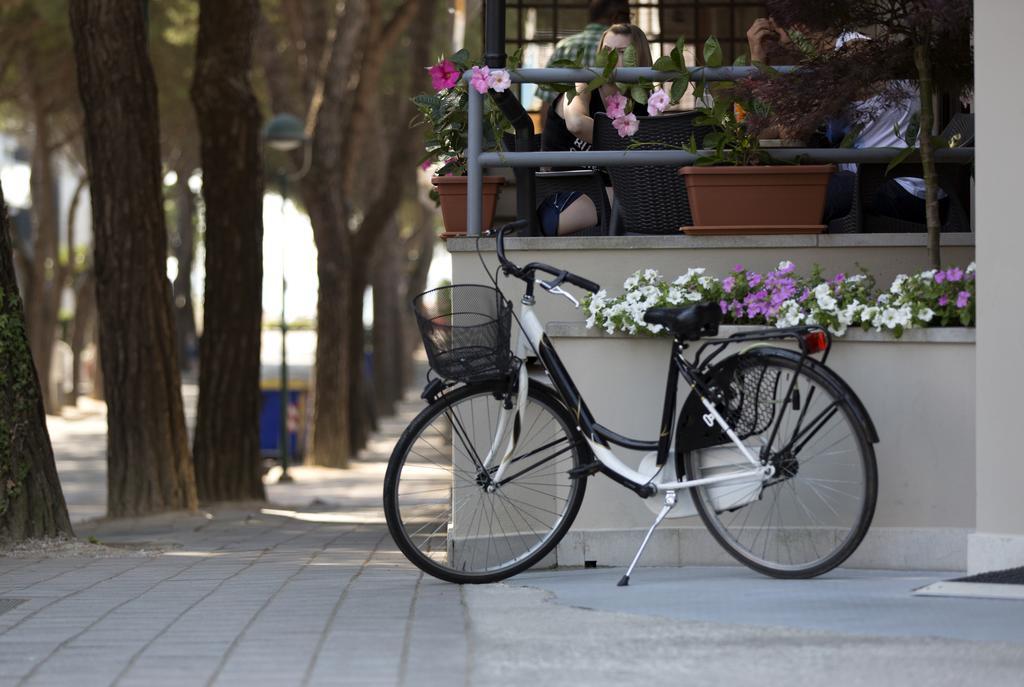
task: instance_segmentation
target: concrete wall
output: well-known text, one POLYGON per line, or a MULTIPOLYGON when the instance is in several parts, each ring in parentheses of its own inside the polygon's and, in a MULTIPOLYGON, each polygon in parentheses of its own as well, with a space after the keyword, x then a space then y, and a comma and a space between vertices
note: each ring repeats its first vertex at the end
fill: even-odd
POLYGON ((1024 233, 1021 229, 1021 164, 1024 159, 1024 139, 1019 135, 1024 122, 1024 93, 1013 53, 1020 29, 1024 24, 1024 4, 1018 0, 975 1, 975 33, 977 137, 977 210, 979 279, 977 393, 977 533, 969 538, 969 570, 988 570, 1024 565, 1024 457, 1017 431, 1022 421, 1024 381, 1024 310, 1020 303, 1020 272, 1024 251, 1024 233))

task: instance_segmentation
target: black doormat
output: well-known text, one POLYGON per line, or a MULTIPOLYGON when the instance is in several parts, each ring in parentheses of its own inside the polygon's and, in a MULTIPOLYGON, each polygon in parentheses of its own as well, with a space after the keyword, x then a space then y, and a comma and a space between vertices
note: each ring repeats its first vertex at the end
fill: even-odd
POLYGON ((953 582, 1024 585, 1024 567, 1018 567, 1003 570, 987 572, 965 577, 949 580, 953 582))
POLYGON ((4 598, 0 598, 0 615, 6 613, 25 601, 27 599, 4 598))

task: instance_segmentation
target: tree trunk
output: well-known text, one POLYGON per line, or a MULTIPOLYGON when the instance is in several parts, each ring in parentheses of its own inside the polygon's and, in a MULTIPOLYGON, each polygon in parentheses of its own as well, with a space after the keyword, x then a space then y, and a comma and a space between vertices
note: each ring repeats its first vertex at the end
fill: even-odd
POLYGON ((351 397, 348 379, 351 369, 348 365, 350 338, 347 334, 350 293, 347 278, 349 264, 346 253, 339 251, 335 244, 339 233, 327 230, 332 223, 330 218, 319 215, 318 210, 328 204, 308 204, 314 228, 321 227, 320 237, 317 241, 318 252, 317 267, 319 286, 317 309, 317 344, 315 364, 315 397, 313 438, 311 456, 315 464, 329 467, 348 468, 351 453, 350 428, 351 397))
POLYGON ((200 382, 194 456, 199 497, 204 501, 266 499, 262 482, 259 440, 260 394, 260 354, 262 303, 263 180, 260 144, 260 112, 249 77, 252 66, 252 49, 259 18, 259 0, 201 0, 195 76, 191 93, 200 129, 205 214, 206 280, 200 348, 200 382))
POLYGON ((928 237, 928 253, 932 266, 937 269, 941 268, 941 253, 940 242, 941 222, 938 197, 938 177, 934 157, 934 147, 933 138, 934 116, 933 92, 930 62, 927 51, 927 45, 916 45, 914 51, 915 63, 919 78, 920 108, 920 128, 919 133, 920 151, 926 191, 925 208, 928 237))
MULTIPOLYGON (((59 267, 59 212, 56 181, 51 151, 49 118, 42 103, 42 94, 33 93, 35 140, 31 162, 31 187, 34 234, 31 275, 26 293, 26 314, 31 347, 47 413, 59 413, 60 404, 53 394, 50 375, 62 287, 62 271, 59 267)), ((37 88, 37 80, 33 79, 33 91, 37 88)))
POLYGON ((357 252, 348 273, 348 288, 351 300, 347 314, 348 322, 346 332, 349 338, 348 379, 351 403, 350 410, 350 446, 353 456, 367 444, 369 432, 375 427, 376 414, 366 377, 365 355, 366 347, 365 330, 363 322, 363 311, 367 282, 365 261, 371 258, 371 254, 357 252))
POLYGON ((392 415, 405 387, 405 366, 406 350, 404 324, 406 320, 403 310, 405 306, 404 250, 400 240, 397 221, 392 218, 378 245, 372 276, 374 322, 372 335, 373 341, 373 383, 377 410, 380 415, 392 415))
POLYGON ((403 351, 408 383, 414 382, 413 355, 422 346, 417 323, 411 307, 411 300, 426 289, 429 271, 433 258, 434 247, 436 242, 435 222, 436 211, 432 206, 428 210, 421 202, 418 206, 418 217, 413 236, 410 240, 408 247, 412 262, 407 278, 406 297, 402 312, 409 334, 406 341, 407 348, 403 351))
POLYGON ((195 240, 195 200, 188 182, 192 170, 185 165, 176 170, 177 180, 175 187, 176 230, 172 243, 174 254, 178 262, 178 272, 172 288, 175 317, 175 327, 179 357, 183 370, 192 370, 198 337, 196 327, 191 285, 195 240))
POLYGON ((85 141, 92 202, 100 341, 108 414, 108 514, 115 518, 178 509, 194 509, 197 504, 193 467, 189 455, 180 386, 180 373, 174 335, 170 284, 166 277, 167 236, 162 191, 156 87, 147 51, 143 4, 118 0, 70 0, 70 17, 79 87, 85 118, 85 141))
POLYGON ((25 316, 14 273, 11 239, 6 206, 0 188, 0 539, 21 539, 73 534, 56 468, 47 429, 40 388, 32 359, 25 328, 25 316))
POLYGON ((67 401, 68 405, 76 406, 78 397, 81 392, 81 356, 88 339, 88 334, 93 326, 96 315, 95 282, 93 271, 90 267, 80 278, 75 293, 75 311, 72 326, 71 340, 72 358, 72 392, 67 401))

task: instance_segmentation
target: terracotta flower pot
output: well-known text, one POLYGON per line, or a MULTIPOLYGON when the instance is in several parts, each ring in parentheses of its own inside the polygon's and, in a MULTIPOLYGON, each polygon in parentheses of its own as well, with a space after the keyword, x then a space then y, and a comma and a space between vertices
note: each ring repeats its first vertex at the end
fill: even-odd
POLYGON ((685 180, 694 226, 681 228, 686 234, 759 234, 820 233, 825 227, 821 224, 829 176, 835 171, 835 165, 787 165, 783 166, 710 167, 684 167, 679 170, 685 180))
MULTIPOLYGON (((445 231, 441 236, 447 238, 454 236, 464 236, 467 232, 467 186, 468 178, 463 176, 432 177, 432 182, 439 194, 445 231)), ((498 176, 483 176, 482 229, 490 228, 494 215, 500 187, 504 184, 505 178, 498 176)))

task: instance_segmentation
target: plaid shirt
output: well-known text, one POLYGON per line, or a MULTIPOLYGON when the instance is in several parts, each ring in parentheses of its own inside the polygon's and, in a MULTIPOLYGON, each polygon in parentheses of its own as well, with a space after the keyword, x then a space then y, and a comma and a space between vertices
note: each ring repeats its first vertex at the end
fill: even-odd
MULTIPOLYGON (((557 43, 554 51, 546 66, 550 66, 552 62, 562 59, 574 59, 579 50, 583 48, 583 66, 591 66, 595 63, 598 46, 601 36, 607 27, 598 23, 588 23, 582 32, 565 37, 557 43)), ((547 103, 553 102, 559 93, 548 88, 544 85, 538 85, 537 96, 547 103)))

